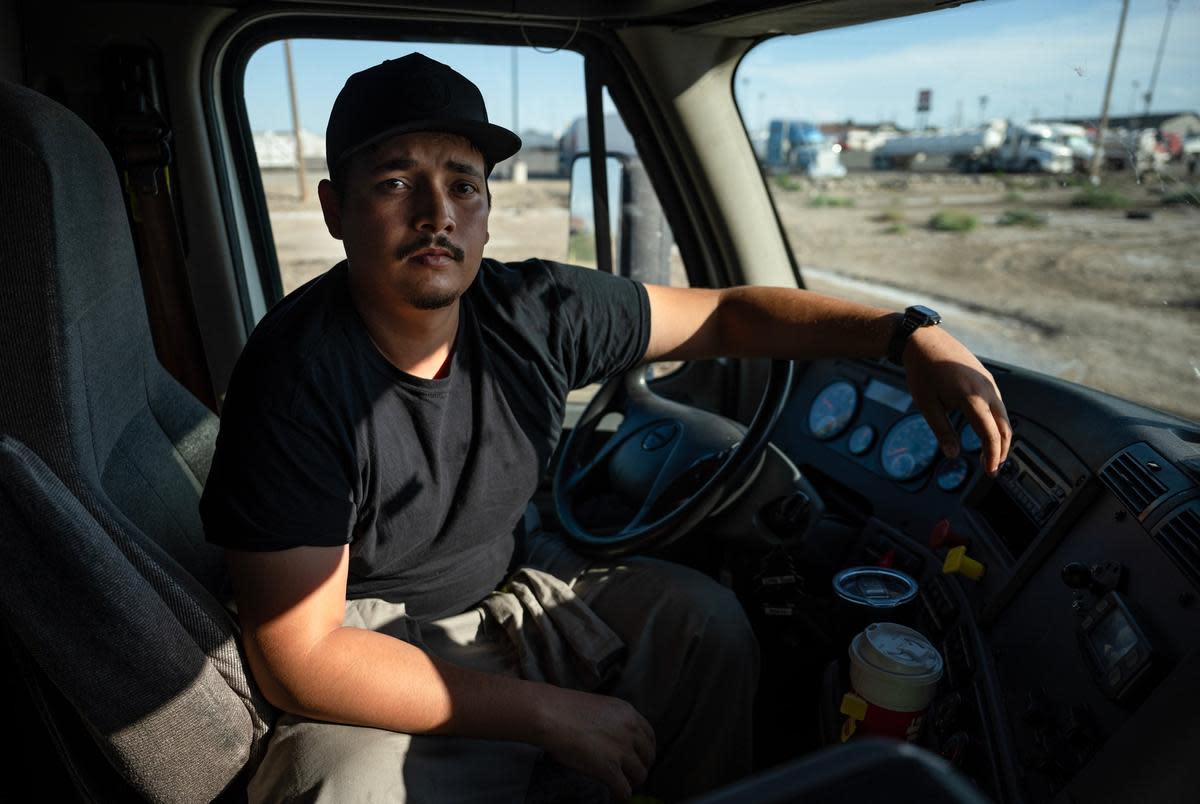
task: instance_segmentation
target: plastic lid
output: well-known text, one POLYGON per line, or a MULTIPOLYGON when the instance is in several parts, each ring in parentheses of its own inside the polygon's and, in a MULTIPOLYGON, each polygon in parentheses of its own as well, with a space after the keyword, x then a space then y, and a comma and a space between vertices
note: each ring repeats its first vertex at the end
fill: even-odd
POLYGON ((877 623, 869 626, 862 632, 863 640, 856 646, 861 659, 875 668, 900 675, 941 675, 943 661, 938 651, 923 635, 913 629, 895 623, 877 623))
POLYGON ((895 623, 876 623, 869 626, 852 640, 849 651, 851 663, 850 678, 853 689, 871 704, 899 712, 913 712, 922 710, 929 705, 943 672, 943 659, 930 641, 913 629, 895 623))
POLYGON ((836 594, 843 599, 856 604, 872 608, 883 609, 893 608, 909 602, 915 598, 918 590, 918 583, 912 577, 901 571, 884 567, 865 566, 845 569, 833 577, 833 587, 836 594))

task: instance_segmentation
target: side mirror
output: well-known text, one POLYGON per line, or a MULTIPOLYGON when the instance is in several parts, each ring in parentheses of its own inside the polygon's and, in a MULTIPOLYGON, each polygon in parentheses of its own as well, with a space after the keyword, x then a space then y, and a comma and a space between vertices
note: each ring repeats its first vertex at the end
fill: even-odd
MULTIPOLYGON (((655 284, 670 284, 672 232, 639 158, 625 154, 609 154, 605 159, 609 204, 609 221, 614 257, 614 272, 641 282, 655 284)), ((573 159, 570 178, 568 262, 596 268, 595 221, 592 199, 591 163, 588 153, 580 153, 573 159)))

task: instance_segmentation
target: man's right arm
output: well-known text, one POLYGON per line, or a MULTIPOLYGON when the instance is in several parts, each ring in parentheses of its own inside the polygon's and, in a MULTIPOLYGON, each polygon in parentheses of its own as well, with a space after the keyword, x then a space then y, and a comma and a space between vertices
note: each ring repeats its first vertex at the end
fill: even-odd
POLYGON ((615 698, 559 688, 552 685, 474 671, 437 658, 411 644, 377 632, 343 626, 350 548, 342 547, 301 547, 271 552, 226 551, 249 665, 266 698, 280 709, 309 718, 416 734, 430 733, 527 742, 541 747, 558 761, 603 781, 618 795, 625 796, 643 780, 654 758, 654 736, 650 725, 627 703, 615 698))

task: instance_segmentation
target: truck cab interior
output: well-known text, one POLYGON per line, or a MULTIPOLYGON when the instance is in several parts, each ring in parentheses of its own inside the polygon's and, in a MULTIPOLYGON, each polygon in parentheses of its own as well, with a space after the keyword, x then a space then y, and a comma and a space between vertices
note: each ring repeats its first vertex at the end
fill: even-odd
MULTIPOLYGON (((657 0, 607 3, 588 0, 146 1, 0 0, 0 227, 0 337, 0 618, 13 747, 6 753, 7 786, 71 800, 241 801, 276 714, 255 688, 239 647, 220 550, 205 543, 196 505, 210 464, 222 396, 252 327, 292 286, 279 233, 288 226, 321 230, 320 218, 280 206, 247 97, 257 54, 284 41, 386 42, 399 55, 424 44, 495 47, 504 73, 511 49, 564 52, 575 60, 581 107, 587 138, 571 145, 572 163, 544 168, 570 175, 570 257, 631 276, 712 287, 746 284, 811 287, 829 275, 812 255, 830 244, 788 227, 784 178, 770 176, 754 140, 765 113, 739 68, 755 47, 977 4, 932 0, 657 0)), ((1015 431, 1011 455, 995 479, 979 470, 978 440, 959 416, 962 457, 944 459, 908 393, 903 370, 883 360, 711 361, 634 373, 570 402, 565 442, 537 500, 543 520, 599 554, 650 551, 697 567, 736 591, 760 639, 763 671, 757 704, 756 773, 708 801, 1193 802, 1200 780, 1200 444, 1194 354, 1179 378, 1159 377, 1148 398, 1110 391, 1022 362, 1018 350, 975 348, 998 382, 1015 431), (849 674, 851 637, 881 619, 914 628, 938 650, 944 672, 905 741, 863 738, 849 674), (683 459, 647 474, 631 439, 665 438, 662 423, 701 434, 683 459)), ((1198 347, 1195 207, 1162 210, 1193 227, 1178 309, 1184 355, 1198 347)), ((508 214, 510 250, 534 213, 514 207, 508 214)), ((1113 337, 1151 343, 1163 331, 1146 322, 1113 337)), ((1127 299, 1125 321, 1145 319, 1143 300, 1127 299)), ((950 261, 963 241, 944 241, 932 259, 950 261)), ((1029 292, 1019 271, 995 292, 1029 292)), ((506 101, 484 91, 494 120, 506 101)), ((948 308, 970 314, 1002 299, 948 308)), ((515 183, 518 168, 502 165, 497 176, 515 183)), ((567 210, 554 223, 568 235, 567 210)))

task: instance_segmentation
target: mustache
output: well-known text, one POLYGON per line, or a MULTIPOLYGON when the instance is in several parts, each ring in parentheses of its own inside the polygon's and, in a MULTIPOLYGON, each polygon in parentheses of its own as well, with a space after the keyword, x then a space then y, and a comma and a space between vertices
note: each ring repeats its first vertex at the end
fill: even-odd
POLYGON ((428 248, 438 248, 446 250, 454 261, 460 262, 466 257, 463 249, 455 244, 444 234, 436 235, 424 235, 411 243, 401 246, 396 253, 396 260, 403 260, 420 250, 428 248))

